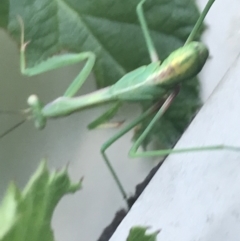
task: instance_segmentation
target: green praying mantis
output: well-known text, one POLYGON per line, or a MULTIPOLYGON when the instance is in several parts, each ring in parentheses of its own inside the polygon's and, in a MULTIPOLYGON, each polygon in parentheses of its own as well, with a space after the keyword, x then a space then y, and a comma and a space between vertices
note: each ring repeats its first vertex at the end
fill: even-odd
POLYGON ((144 157, 163 156, 176 153, 226 149, 239 151, 240 148, 230 146, 220 145, 201 147, 193 147, 181 149, 167 149, 161 150, 137 152, 140 146, 157 121, 161 118, 174 100, 180 89, 180 83, 193 77, 199 73, 207 60, 209 54, 206 46, 202 43, 193 41, 201 26, 208 12, 215 0, 209 0, 183 47, 180 48, 171 53, 164 61, 160 61, 156 50, 150 35, 143 11, 143 5, 146 0, 141 0, 137 7, 137 13, 146 43, 151 61, 150 65, 142 66, 128 73, 120 79, 117 83, 113 85, 83 96, 74 97, 85 81, 93 69, 96 57, 94 53, 90 52, 84 52, 77 54, 66 54, 54 56, 41 63, 30 68, 26 67, 25 54, 26 48, 29 43, 24 41, 24 25, 20 19, 21 31, 20 66, 22 74, 30 76, 36 75, 51 70, 83 61, 87 61, 83 68, 62 96, 44 106, 36 95, 31 95, 28 99, 29 108, 23 112, 28 120, 33 120, 37 129, 43 129, 48 119, 63 117, 84 109, 107 103, 113 103, 113 106, 105 113, 91 123, 89 128, 94 128, 106 122, 113 116, 124 101, 136 102, 152 100, 156 103, 129 124, 125 126, 114 136, 102 145, 101 150, 102 156, 124 199, 127 199, 127 194, 108 158, 106 151, 111 145, 129 131, 138 125, 149 116, 155 114, 147 127, 133 144, 129 152, 129 157, 133 158, 138 157, 144 157), (159 100, 165 99, 163 105, 159 100))

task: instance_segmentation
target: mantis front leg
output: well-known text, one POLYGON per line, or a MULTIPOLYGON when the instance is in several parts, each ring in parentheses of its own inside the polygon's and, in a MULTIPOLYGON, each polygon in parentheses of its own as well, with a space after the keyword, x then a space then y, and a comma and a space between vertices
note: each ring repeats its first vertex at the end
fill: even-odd
POLYGON ((54 56, 32 67, 27 67, 26 62, 25 54, 26 48, 29 42, 24 42, 24 26, 23 21, 19 16, 19 21, 21 29, 21 38, 20 59, 20 63, 21 73, 28 76, 32 76, 46 72, 55 69, 70 65, 81 62, 86 60, 87 61, 81 71, 72 82, 63 95, 63 96, 68 97, 73 97, 81 87, 91 72, 93 68, 95 61, 96 57, 93 52, 84 52, 77 54, 69 54, 71 53, 60 55, 54 56))

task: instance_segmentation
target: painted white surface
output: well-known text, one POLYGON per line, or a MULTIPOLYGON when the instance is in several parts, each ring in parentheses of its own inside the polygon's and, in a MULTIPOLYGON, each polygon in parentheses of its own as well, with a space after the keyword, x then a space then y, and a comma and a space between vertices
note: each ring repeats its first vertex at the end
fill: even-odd
MULTIPOLYGON (((36 131, 31 122, 25 124, 0 141, 0 175, 1 179, 0 186, 0 193, 3 194, 8 182, 13 179, 23 188, 29 177, 36 168, 41 157, 47 157, 51 168, 60 167, 69 162, 69 172, 75 181, 84 175, 84 189, 73 196, 65 197, 60 203, 54 215, 53 224, 57 241, 67 240, 71 241, 80 240, 96 240, 102 230, 112 219, 116 210, 125 206, 106 167, 99 152, 100 146, 118 130, 107 130, 87 131, 86 127, 88 123, 102 113, 102 109, 86 111, 80 114, 76 114, 68 118, 49 122, 46 129, 40 132, 36 131)), ((1 77, 0 100, 0 109, 21 109, 26 107, 26 98, 31 94, 35 93, 48 102, 60 95, 66 88, 71 80, 78 72, 80 67, 76 66, 41 75, 31 80, 20 75, 19 70, 18 50, 14 43, 4 33, 0 31, 0 69, 1 77)), ((204 40, 210 48, 212 58, 205 67, 201 75, 204 81, 203 90, 203 99, 207 98, 232 62, 234 58, 240 49, 240 45, 235 43, 240 40, 239 31, 233 28, 232 24, 234 21, 234 26, 239 26, 240 20, 238 16, 239 0, 232 0, 230 4, 223 0, 217 0, 208 16, 207 21, 209 28, 206 32, 204 40), (225 24, 219 27, 219 19, 225 24)), ((133 192, 135 184, 142 180, 155 163, 141 160, 128 160, 127 155, 131 141, 132 134, 130 132, 126 137, 117 142, 108 152, 128 192, 133 192)), ((16 118, 10 117, 6 118, 1 116, 0 121, 2 126, 6 128, 16 122, 16 118)), ((129 121, 140 111, 132 106, 123 113, 129 121)), ((89 80, 80 92, 81 94, 93 91, 95 87, 93 80, 89 80)), ((206 0, 200 2, 202 9, 206 0)), ((121 114, 118 119, 122 119, 121 114)))
MULTIPOLYGON (((135 225, 151 226, 153 230, 160 229, 162 230, 158 236, 158 240, 171 241, 210 240, 227 241, 232 241, 239 240, 240 232, 239 226, 240 218, 240 152, 226 151, 218 151, 172 155, 168 157, 150 183, 119 227, 110 241, 124 240, 127 235, 130 228, 135 225)), ((181 148, 195 146, 204 146, 218 144, 223 144, 232 145, 240 147, 240 130, 239 125, 240 113, 239 104, 240 82, 238 81, 240 76, 240 58, 239 56, 234 65, 223 79, 207 102, 193 121, 178 143, 175 148, 181 148)))

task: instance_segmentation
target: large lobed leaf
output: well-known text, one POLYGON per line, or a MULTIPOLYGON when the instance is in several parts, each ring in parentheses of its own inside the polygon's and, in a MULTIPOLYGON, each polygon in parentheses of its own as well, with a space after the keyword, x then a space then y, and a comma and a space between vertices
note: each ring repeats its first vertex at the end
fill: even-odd
MULTIPOLYGON (((20 28, 15 16, 19 15, 23 18, 25 26, 25 41, 32 40, 27 48, 27 64, 31 66, 63 50, 71 52, 94 51, 97 56, 97 61, 94 68, 94 73, 99 88, 113 84, 128 72, 142 65, 150 63, 150 61, 141 29, 139 25, 136 13, 136 7, 140 0, 60 0, 55 1, 43 0, 10 0, 9 12, 5 12, 1 20, 7 22, 7 16, 9 16, 8 31, 19 41, 20 28)), ((165 58, 174 50, 182 46, 197 20, 199 14, 194 2, 187 0, 147 0, 144 6, 144 10, 151 34, 161 59, 165 58)), ((157 125, 153 132, 155 137, 160 140, 163 146, 168 146, 174 143, 189 122, 199 105, 198 88, 198 83, 196 78, 184 84, 181 93, 171 109, 157 125)), ((0 1, 0 9, 2 9, 6 0, 0 1)), ((153 103, 147 103, 142 107, 145 109, 153 103)), ((142 129, 146 126, 150 119, 143 124, 142 129)), ((147 144, 148 140, 144 143, 147 144)))
POLYGON ((54 239, 51 227, 51 220, 54 209, 61 198, 68 193, 73 193, 81 188, 81 181, 78 183, 71 183, 68 175, 66 169, 56 172, 49 173, 45 161, 42 161, 38 169, 32 177, 22 193, 13 183, 10 184, 0 207, 0 241, 53 241, 54 239))

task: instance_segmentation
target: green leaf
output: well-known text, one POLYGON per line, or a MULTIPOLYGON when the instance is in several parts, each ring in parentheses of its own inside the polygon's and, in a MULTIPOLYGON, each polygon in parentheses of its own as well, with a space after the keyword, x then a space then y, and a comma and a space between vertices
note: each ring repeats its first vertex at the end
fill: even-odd
POLYGON ((0 27, 6 28, 8 24, 8 20, 9 8, 9 0, 1 0, 0 3, 0 27))
POLYGON ((130 230, 129 235, 127 239, 127 241, 157 241, 157 236, 160 231, 157 231, 150 234, 146 234, 146 232, 148 228, 147 227, 143 227, 138 226, 134 227, 130 230))
POLYGON ((81 188, 81 181, 78 183, 71 183, 66 169, 56 172, 49 173, 45 161, 42 161, 37 170, 30 180, 25 188, 22 192, 12 183, 10 184, 0 207, 0 241, 53 241, 54 239, 51 227, 51 219, 55 208, 60 199, 66 194, 75 192, 81 188))
MULTIPOLYGON (((123 75, 140 66, 150 63, 148 52, 138 20, 136 12, 136 7, 140 0, 70 0, 60 1, 38 0, 10 0, 8 31, 13 35, 18 42, 20 38, 20 29, 19 24, 16 19, 17 14, 22 17, 25 25, 25 41, 31 41, 27 47, 27 64, 31 66, 53 55, 63 51, 75 52, 92 51, 97 55, 97 60, 93 71, 95 75, 98 87, 101 88, 117 82, 123 75)), ((144 6, 144 10, 151 35, 155 44, 161 60, 168 56, 172 51, 183 45, 197 20, 199 14, 194 1, 184 0, 147 0, 144 6)), ((193 116, 200 104, 198 93, 199 85, 197 79, 195 78, 183 84, 181 93, 173 106, 157 125, 153 131, 151 136, 144 142, 145 146, 154 137, 165 146, 173 145, 193 116)), ((140 132, 136 133, 135 138, 146 126, 150 120, 149 118, 140 128, 140 132)), ((147 103, 143 105, 144 109, 148 108, 152 103, 147 103)))

